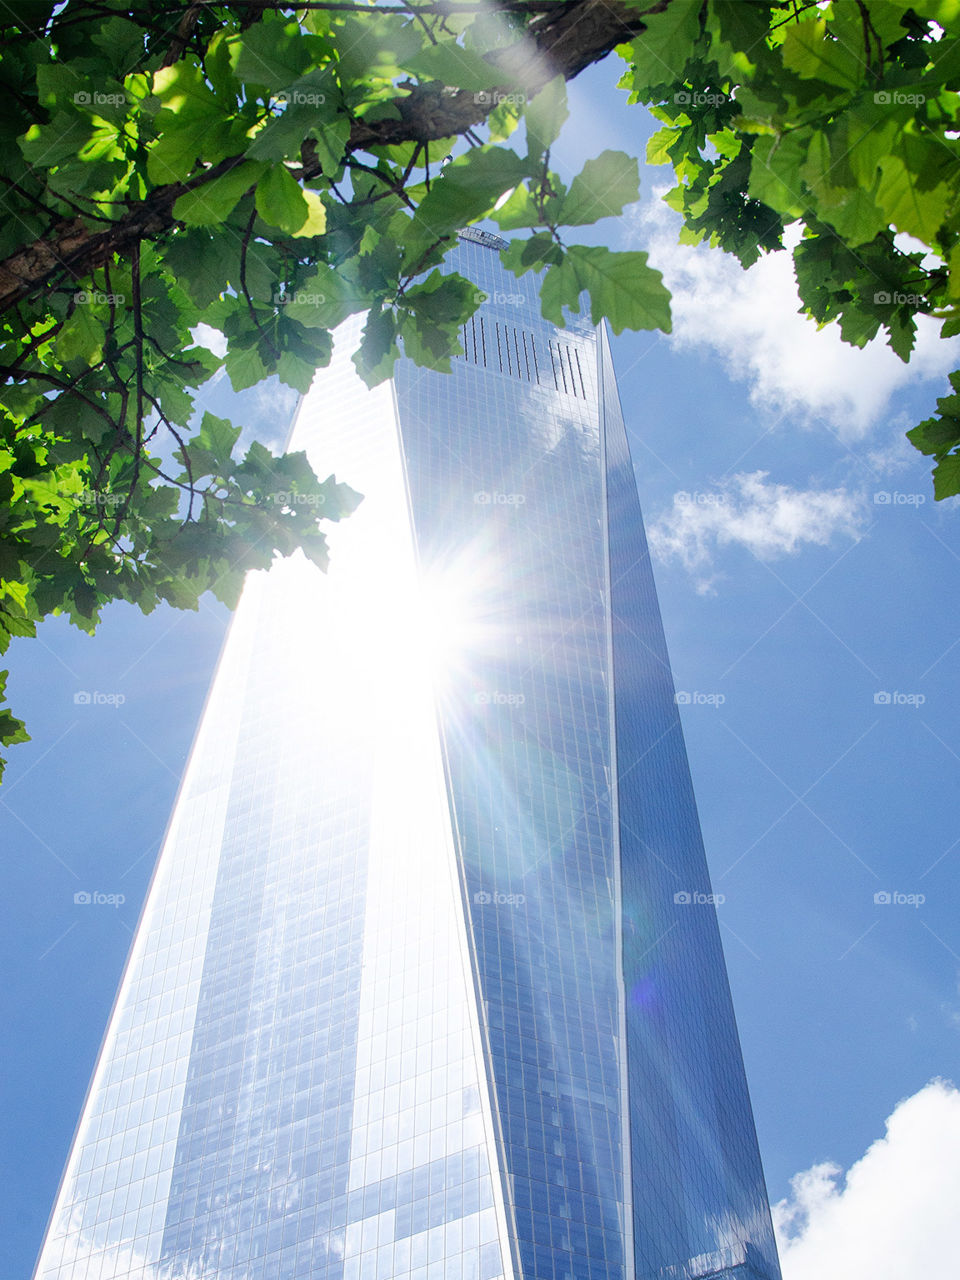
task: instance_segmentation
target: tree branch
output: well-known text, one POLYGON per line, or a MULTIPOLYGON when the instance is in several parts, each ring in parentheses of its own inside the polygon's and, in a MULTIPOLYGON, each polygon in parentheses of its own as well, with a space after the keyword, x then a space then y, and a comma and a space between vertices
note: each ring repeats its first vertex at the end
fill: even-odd
MULTIPOLYGON (((158 187, 106 228, 91 228, 83 218, 63 219, 46 235, 12 253, 0 266, 0 312, 36 295, 61 272, 82 280, 117 255, 125 259, 140 242, 159 239, 176 224, 172 208, 180 196, 223 175, 246 159, 241 155, 228 158, 185 182, 158 187)), ((558 74, 570 79, 643 29, 643 12, 626 0, 571 0, 550 7, 531 21, 521 50, 508 49, 491 56, 490 61, 504 73, 505 83, 521 82, 531 96, 558 74)), ((422 143, 464 133, 484 121, 494 106, 490 96, 429 84, 414 86, 394 100, 396 118, 372 121, 352 120, 347 155, 375 147, 410 142, 422 143)), ((320 162, 313 158, 300 172, 304 181, 321 175, 320 162)), ((657 0, 646 12, 663 7, 667 0, 657 0)))

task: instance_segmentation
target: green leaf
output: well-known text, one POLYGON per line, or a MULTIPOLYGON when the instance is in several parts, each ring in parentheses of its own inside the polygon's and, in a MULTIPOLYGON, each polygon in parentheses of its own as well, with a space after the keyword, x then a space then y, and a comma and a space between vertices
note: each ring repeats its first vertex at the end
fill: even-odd
POLYGON ((403 316, 401 331, 405 353, 421 365, 448 373, 451 354, 463 352, 458 342, 460 327, 477 308, 481 297, 475 285, 461 276, 434 271, 425 281, 406 290, 402 301, 408 313, 403 316))
POLYGON ((808 20, 786 27, 783 48, 783 64, 805 79, 814 79, 848 90, 858 88, 864 82, 866 67, 862 57, 832 36, 826 18, 815 20, 808 20))
POLYGON ((514 240, 502 254, 502 261, 506 269, 511 271, 518 277, 532 270, 541 271, 544 265, 562 263, 563 250, 549 232, 539 232, 524 240, 514 240))
POLYGON ((947 289, 948 297, 955 300, 960 299, 960 239, 952 248, 948 256, 949 272, 949 277, 947 289))
POLYGON ((455 40, 447 39, 428 46, 401 64, 405 69, 425 81, 437 80, 450 87, 455 87, 470 91, 486 90, 506 83, 508 77, 472 49, 466 49, 457 44, 455 40))
POLYGON ((326 207, 320 196, 314 191, 308 188, 303 188, 302 195, 307 207, 307 218, 293 234, 298 238, 323 235, 326 229, 326 207))
POLYGON ((766 136, 758 137, 751 148, 748 190, 750 195, 791 220, 803 212, 805 204, 799 172, 806 158, 806 149, 802 137, 792 134, 782 137, 766 136))
POLYGON ((255 385, 267 376, 268 371, 255 347, 248 348, 228 348, 225 360, 225 367, 234 391, 239 391, 255 385))
MULTIPOLYGON (((0 707, 0 744, 7 746, 16 745, 30 740, 30 736, 27 732, 23 721, 15 717, 7 707, 0 707)), ((0 671, 0 699, 5 699, 6 683, 9 676, 9 670, 0 671)), ((0 779, 2 779, 5 763, 4 759, 0 756, 0 779)))
POLYGON ((217 164, 228 156, 235 146, 240 151, 240 143, 229 121, 208 116, 182 117, 163 112, 157 117, 160 135, 147 156, 147 172, 151 182, 161 185, 184 181, 192 175, 201 157, 211 164, 217 164))
POLYGON ((247 150, 247 154, 251 159, 277 161, 293 159, 299 156, 301 144, 310 136, 310 130, 317 125, 316 110, 309 106, 286 105, 281 112, 270 119, 256 135, 247 150))
POLYGON ((933 245, 951 206, 956 199, 955 194, 945 183, 939 183, 928 190, 922 188, 915 171, 898 156, 888 156, 880 163, 881 177, 875 192, 875 200, 884 215, 897 230, 913 234, 929 245, 933 245))
POLYGON ((527 185, 518 185, 510 194, 506 200, 492 211, 490 217, 501 229, 506 230, 539 226, 542 220, 540 210, 527 185))
POLYGON ((206 81, 202 68, 191 60, 183 59, 157 69, 153 76, 153 92, 167 110, 174 114, 195 115, 217 109, 216 97, 206 81))
POLYGON ((514 133, 518 126, 523 114, 523 107, 520 94, 507 94, 502 97, 487 117, 486 122, 491 142, 503 141, 514 133))
POLYGON ((86 581, 79 581, 75 587, 73 593, 73 600, 76 611, 85 618, 92 619, 97 610, 99 598, 96 589, 86 581))
POLYGON ((91 366, 96 364, 101 358, 106 335, 105 328, 89 303, 79 303, 65 324, 56 339, 56 350, 61 359, 65 361, 81 359, 91 366))
POLYGON ((639 197, 639 173, 637 160, 621 151, 604 151, 601 155, 586 162, 582 171, 574 179, 566 196, 561 204, 557 220, 566 225, 581 225, 593 223, 604 217, 620 215, 625 205, 636 201, 639 197))
POLYGON ((341 273, 322 263, 317 268, 313 275, 304 280, 291 294, 284 306, 284 314, 309 328, 333 330, 349 315, 364 308, 368 303, 341 273))
POLYGON ((166 253, 167 262, 189 296, 198 307, 204 308, 216 301, 232 282, 239 279, 240 246, 232 230, 219 234, 213 234, 205 229, 194 229, 172 234, 166 253))
POLYGON ((567 249, 563 262, 549 268, 543 285, 542 308, 545 317, 559 324, 563 324, 562 307, 573 308, 581 292, 587 292, 590 298, 592 323, 597 324, 605 317, 616 335, 626 329, 659 329, 670 333, 670 294, 662 284, 662 274, 647 265, 648 254, 641 251, 615 252, 604 247, 574 245, 567 249))
POLYGON ((334 176, 339 168, 349 136, 350 126, 349 118, 340 113, 341 93, 329 71, 303 77, 280 95, 287 104, 256 135, 247 152, 249 158, 272 160, 300 160, 302 145, 306 143, 308 152, 312 146, 326 176, 334 176))
POLYGON ((247 161, 208 183, 200 185, 178 198, 174 206, 174 215, 189 226, 216 226, 222 224, 247 190, 257 183, 267 166, 247 161))
POLYGON ((446 165, 440 177, 433 182, 429 191, 421 202, 414 221, 422 226, 431 237, 442 235, 479 219, 491 210, 501 194, 516 185, 527 172, 527 166, 514 151, 506 148, 487 150, 478 148, 446 165))
POLYGON ((21 153, 29 165, 53 168, 67 160, 74 159, 91 136, 92 128, 91 121, 73 112, 58 111, 47 125, 32 124, 20 144, 21 153))
POLYGON ((312 37, 304 37, 296 20, 284 17, 278 18, 271 17, 255 22, 243 33, 235 63, 236 74, 245 82, 263 86, 276 92, 282 91, 301 76, 310 64, 312 51, 322 48, 312 37))
POLYGON ((931 418, 924 421, 906 433, 907 437, 920 452, 929 455, 945 454, 960 447, 960 421, 955 417, 949 418, 931 418))
POLYGON ((347 517, 354 512, 363 500, 363 495, 351 488, 349 484, 337 482, 334 475, 330 475, 319 487, 324 496, 323 512, 325 517, 337 521, 347 517))
POLYGON ((537 158, 545 152, 557 138, 569 114, 565 79, 561 76, 555 76, 528 102, 523 112, 525 123, 529 157, 537 158))
POLYGON ((350 136, 351 126, 348 118, 342 116, 326 124, 314 128, 309 135, 313 142, 313 148, 320 164, 323 175, 329 179, 334 179, 339 171, 350 136))
POLYGON ((576 260, 567 253, 560 262, 547 269, 540 291, 541 309, 543 316, 552 323, 561 327, 565 326, 564 310, 568 309, 574 312, 579 312, 582 287, 576 267, 576 260))
POLYGON ((370 388, 391 377, 399 351, 396 341, 396 322, 392 311, 370 311, 364 330, 360 347, 352 358, 361 377, 370 388))
POLYGON ((241 428, 232 426, 228 419, 218 417, 209 412, 204 412, 200 430, 197 436, 197 443, 199 447, 209 452, 223 470, 228 470, 233 449, 241 432, 241 428))
POLYGON ((670 164, 673 160, 671 152, 680 135, 680 131, 671 127, 666 127, 659 130, 648 139, 646 151, 646 163, 655 166, 662 166, 670 164))
POLYGON ((294 236, 322 234, 325 227, 325 209, 319 196, 308 189, 303 189, 284 166, 277 165, 268 169, 257 185, 255 198, 257 211, 266 222, 294 236))
POLYGON ((630 43, 631 76, 624 79, 636 86, 658 85, 682 80, 682 72, 690 52, 700 37, 700 17, 703 6, 701 0, 672 0, 663 10, 645 13, 643 19, 645 30, 630 43))
POLYGON ((400 73, 426 44, 427 37, 421 25, 401 18, 395 14, 378 13, 375 6, 371 6, 371 11, 360 16, 348 15, 330 31, 336 47, 338 77, 342 84, 350 85, 358 96, 363 96, 379 83, 390 86, 401 77, 400 73))
POLYGON ((933 470, 935 500, 940 501, 948 497, 960 495, 960 454, 954 453, 943 459, 933 470))
POLYGON ((277 364, 277 373, 281 382, 305 395, 309 390, 316 372, 314 364, 304 360, 294 353, 288 351, 282 353, 277 364))

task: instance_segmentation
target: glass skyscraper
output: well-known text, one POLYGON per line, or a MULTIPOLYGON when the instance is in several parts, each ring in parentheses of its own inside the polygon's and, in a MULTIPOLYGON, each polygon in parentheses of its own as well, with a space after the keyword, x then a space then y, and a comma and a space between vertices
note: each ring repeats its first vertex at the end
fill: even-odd
POLYGON ((502 270, 495 236, 465 232, 449 263, 486 293, 447 376, 400 361, 393 381, 367 391, 350 363, 360 321, 342 326, 332 361, 299 406, 290 446, 366 495, 356 513, 330 533, 332 564, 325 576, 299 555, 249 578, 226 643, 172 817, 37 1266, 38 1280, 779 1280, 779 1269, 714 908, 606 333, 577 318, 562 332, 544 322, 530 287, 502 270))

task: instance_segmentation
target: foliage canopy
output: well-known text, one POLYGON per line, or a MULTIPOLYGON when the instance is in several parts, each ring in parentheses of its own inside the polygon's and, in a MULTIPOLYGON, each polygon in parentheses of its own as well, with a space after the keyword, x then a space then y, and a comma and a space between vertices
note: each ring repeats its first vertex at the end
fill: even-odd
MULTIPOLYGON (((238 427, 207 412, 196 421, 194 393, 222 364, 238 391, 273 375, 302 392, 331 354, 331 331, 351 313, 369 313, 355 363, 369 384, 388 377, 401 350, 423 366, 447 372, 460 327, 480 301, 469 281, 439 269, 460 227, 489 218, 512 239, 503 259, 515 275, 537 275, 544 316, 558 323, 584 302, 615 328, 670 328, 669 295, 644 254, 575 243, 577 228, 617 214, 638 196, 638 162, 620 151, 602 151, 567 187, 550 167, 550 152, 567 115, 565 82, 591 63, 612 55, 622 87, 661 122, 647 159, 674 167, 677 183, 665 199, 682 214, 684 242, 710 241, 747 265, 782 246, 787 225, 803 228, 793 255, 803 309, 819 324, 838 322, 843 339, 860 347, 882 331, 900 358, 910 358, 919 313, 938 318, 944 337, 960 333, 960 0, 832 0, 391 0, 387 3, 121 3, 41 0, 4 6, 0 29, 3 118, 0 124, 0 369, 6 382, 0 438, 0 650, 54 612, 91 631, 109 600, 193 607, 206 589, 233 603, 245 572, 299 547, 323 568, 327 560, 322 521, 349 515, 359 497, 332 477, 319 482, 302 455, 275 457, 257 442, 240 456, 238 427), (201 320, 226 335, 223 358, 194 336, 201 320)), ((933 460, 936 497, 960 493, 960 372, 935 415, 908 434, 933 460)), ((23 724, 2 712, 0 742, 24 740, 23 724)))

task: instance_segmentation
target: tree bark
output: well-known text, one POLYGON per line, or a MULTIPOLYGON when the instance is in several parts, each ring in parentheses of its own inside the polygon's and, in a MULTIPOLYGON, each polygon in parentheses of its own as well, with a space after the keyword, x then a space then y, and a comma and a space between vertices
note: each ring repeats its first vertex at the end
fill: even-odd
MULTIPOLYGON (((118 255, 122 258, 140 241, 157 239, 175 225, 173 206, 180 195, 223 174, 243 160, 243 155, 229 158, 185 183, 160 186, 110 224, 90 223, 79 217, 61 220, 49 234, 21 248, 0 263, 0 313, 39 294, 61 272, 79 281, 118 255)), ((643 14, 663 9, 670 0, 654 0, 643 10, 629 0, 572 0, 554 11, 537 16, 529 26, 522 54, 507 50, 489 58, 504 71, 507 86, 519 80, 529 95, 537 92, 550 79, 561 73, 568 80, 643 29, 643 14)), ((372 122, 353 120, 347 153, 366 151, 373 146, 415 141, 426 142, 463 133, 484 121, 494 105, 471 92, 421 84, 395 102, 400 117, 372 122)), ((318 176, 321 168, 308 157, 301 175, 306 179, 318 176)))

